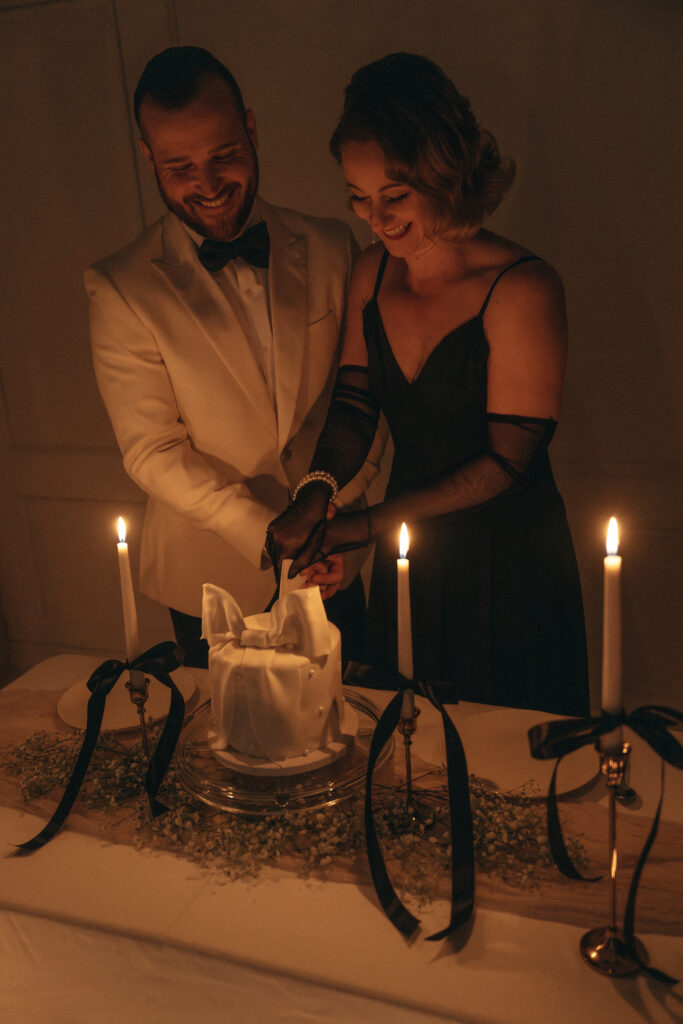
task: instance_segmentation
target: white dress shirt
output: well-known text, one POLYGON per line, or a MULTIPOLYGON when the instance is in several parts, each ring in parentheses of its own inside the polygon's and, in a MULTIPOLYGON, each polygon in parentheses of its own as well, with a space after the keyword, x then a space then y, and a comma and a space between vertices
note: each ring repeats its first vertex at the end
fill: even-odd
MULTIPOLYGON (((268 269, 253 266, 239 257, 228 261, 220 271, 214 272, 208 271, 220 286, 238 316, 257 363, 260 368, 273 400, 273 407, 277 417, 277 404, 275 382, 272 325, 270 309, 268 269)), ((258 196, 241 234, 263 219, 258 196)), ((184 224, 186 229, 199 248, 205 238, 184 224)))

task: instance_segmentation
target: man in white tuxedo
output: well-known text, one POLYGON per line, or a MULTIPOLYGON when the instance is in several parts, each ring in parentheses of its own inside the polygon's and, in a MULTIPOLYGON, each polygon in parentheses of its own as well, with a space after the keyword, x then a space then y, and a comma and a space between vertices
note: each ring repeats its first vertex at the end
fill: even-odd
MULTIPOLYGON (((263 547, 267 525, 287 504, 289 493, 307 470, 327 411, 336 370, 346 293, 356 245, 347 225, 271 206, 258 195, 257 124, 230 72, 205 50, 178 46, 155 56, 146 66, 135 93, 135 113, 141 135, 140 144, 169 212, 124 249, 89 268, 84 276, 90 300, 93 357, 97 380, 130 477, 149 495, 141 547, 141 591, 168 606, 188 664, 205 664, 206 648, 200 640, 202 584, 213 581, 232 593, 246 614, 262 610, 274 593, 274 576, 263 547)), ((342 572, 338 559, 318 566, 312 577, 328 600, 328 616, 342 628, 346 657, 358 657, 364 601, 359 577, 335 594, 342 572)), ((336 500, 343 507, 362 501, 365 488, 376 473, 384 439, 379 436, 366 465, 336 500)))

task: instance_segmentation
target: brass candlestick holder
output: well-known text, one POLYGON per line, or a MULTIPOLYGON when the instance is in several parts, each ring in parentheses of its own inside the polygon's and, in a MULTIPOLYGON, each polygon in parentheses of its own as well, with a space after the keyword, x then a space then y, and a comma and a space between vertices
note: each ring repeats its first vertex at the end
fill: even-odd
POLYGON ((398 729, 402 736, 404 741, 406 785, 406 801, 408 806, 412 806, 413 802, 412 783, 412 770, 411 757, 412 737, 416 730, 417 726, 417 719, 420 713, 419 709, 413 706, 411 714, 404 716, 402 707, 398 725, 398 729))
POLYGON ((627 942, 624 932, 617 927, 616 894, 617 853, 616 832, 616 803, 618 793, 624 790, 626 772, 631 748, 629 743, 624 742, 615 750, 601 751, 601 773, 605 775, 609 796, 609 860, 610 882, 609 894, 610 924, 606 927, 595 928, 585 933, 580 941, 580 953, 589 966, 603 974, 615 977, 627 976, 637 973, 646 958, 646 952, 641 943, 633 937, 627 942))
POLYGON ((150 755, 145 716, 145 706, 148 698, 149 684, 149 678, 142 672, 138 670, 131 670, 126 684, 132 703, 136 706, 140 721, 142 744, 145 756, 149 762, 150 755))

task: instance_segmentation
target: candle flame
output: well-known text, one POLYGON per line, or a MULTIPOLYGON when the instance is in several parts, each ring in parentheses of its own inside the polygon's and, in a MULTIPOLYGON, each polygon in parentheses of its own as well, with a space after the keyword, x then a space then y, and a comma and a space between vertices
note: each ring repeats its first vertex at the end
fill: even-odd
POLYGON ((409 547, 409 536, 406 524, 404 522, 401 527, 399 545, 399 554, 401 558, 406 558, 409 547))
POLYGON ((126 524, 124 519, 119 516, 117 522, 119 541, 120 543, 124 543, 126 539, 126 524))
POLYGON ((617 519, 615 517, 611 517, 608 524, 606 544, 606 551, 608 555, 615 555, 618 553, 619 543, 619 535, 617 519))

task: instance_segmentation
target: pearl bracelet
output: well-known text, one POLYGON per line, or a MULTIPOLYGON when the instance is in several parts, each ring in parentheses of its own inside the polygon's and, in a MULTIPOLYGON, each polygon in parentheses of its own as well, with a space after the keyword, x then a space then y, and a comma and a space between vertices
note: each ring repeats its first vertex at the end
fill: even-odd
POLYGON ((332 492, 331 496, 329 500, 334 501, 339 491, 339 487, 337 481, 330 473, 320 470, 316 470, 306 474, 298 483, 295 488, 291 499, 293 503, 296 500, 297 496, 302 488, 311 483, 318 482, 322 482, 328 485, 332 492))

